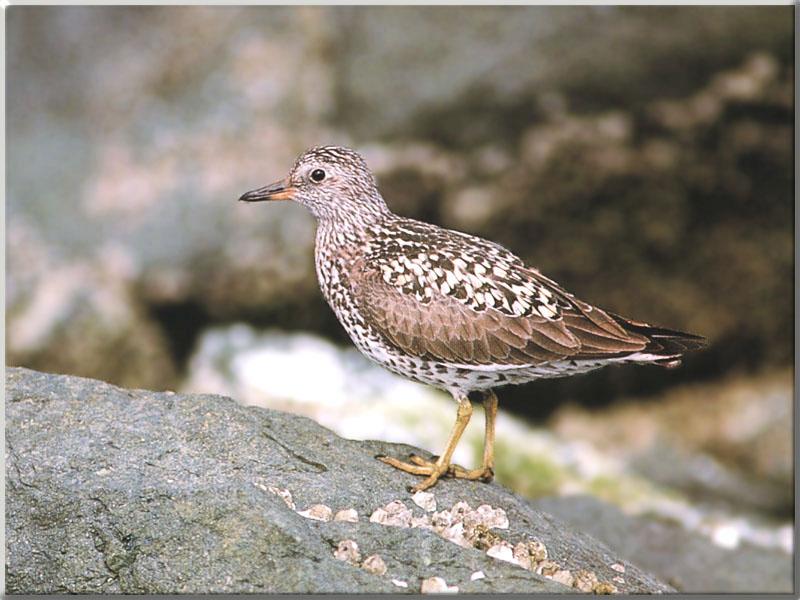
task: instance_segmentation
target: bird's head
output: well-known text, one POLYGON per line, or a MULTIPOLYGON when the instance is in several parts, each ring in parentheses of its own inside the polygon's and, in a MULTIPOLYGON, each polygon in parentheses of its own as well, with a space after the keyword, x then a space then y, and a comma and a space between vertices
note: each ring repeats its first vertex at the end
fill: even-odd
POLYGON ((362 156, 352 149, 336 146, 318 146, 310 149, 301 154, 286 178, 242 195, 239 200, 249 202, 273 200, 294 200, 307 207, 320 220, 350 220, 382 214, 388 210, 377 188, 375 179, 362 156))

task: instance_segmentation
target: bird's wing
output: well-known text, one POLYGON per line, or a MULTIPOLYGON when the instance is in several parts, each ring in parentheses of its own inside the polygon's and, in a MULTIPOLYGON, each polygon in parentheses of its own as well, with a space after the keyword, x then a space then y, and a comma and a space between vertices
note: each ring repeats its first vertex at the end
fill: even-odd
POLYGON ((359 280, 357 295, 359 306, 371 325, 389 342, 405 353, 415 356, 463 365, 483 365, 498 364, 517 365, 536 364, 559 359, 574 353, 580 344, 561 323, 551 322, 540 316, 510 317, 494 310, 476 311, 453 297, 438 293, 423 303, 415 297, 387 283, 375 271, 359 280))
POLYGON ((407 354, 435 360, 467 365, 533 365, 566 358, 583 359, 620 356, 642 350, 647 344, 647 337, 623 329, 608 313, 575 298, 536 270, 526 267, 521 260, 503 247, 483 239, 449 231, 447 237, 423 244, 410 242, 390 248, 380 244, 354 265, 355 296, 361 310, 375 329, 388 341, 407 354))

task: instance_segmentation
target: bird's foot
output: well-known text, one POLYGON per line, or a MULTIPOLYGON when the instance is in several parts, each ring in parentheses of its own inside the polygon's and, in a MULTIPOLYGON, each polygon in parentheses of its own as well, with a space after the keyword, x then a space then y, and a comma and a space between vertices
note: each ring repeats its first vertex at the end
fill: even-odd
POLYGON ((408 488, 411 493, 415 493, 433 487, 442 476, 472 480, 491 481, 494 475, 492 468, 487 466, 479 469, 469 470, 454 464, 441 464, 437 461, 432 461, 415 454, 410 454, 408 463, 391 457, 380 455, 376 456, 377 459, 395 468, 411 474, 427 476, 422 482, 408 488))
POLYGON ((382 462, 400 470, 416 475, 420 475, 427 476, 425 480, 414 486, 410 486, 407 490, 413 493, 427 489, 435 485, 439 478, 448 472, 449 465, 428 461, 412 454, 410 457, 411 462, 405 462, 391 457, 380 455, 375 457, 382 462))
MULTIPOLYGON (((477 469, 467 469, 457 464, 450 464, 447 469, 445 476, 470 480, 479 480, 489 482, 493 480, 494 476, 494 472, 492 467, 487 465, 477 469)), ((436 463, 412 453, 409 457, 410 462, 416 465, 428 467, 434 467, 436 463)), ((439 459, 435 455, 432 460, 439 459)))
POLYGON ((458 465, 451 465, 448 475, 457 478, 461 478, 469 480, 477 480, 485 482, 491 482, 494 477, 494 472, 492 466, 484 466, 480 468, 468 470, 458 465))

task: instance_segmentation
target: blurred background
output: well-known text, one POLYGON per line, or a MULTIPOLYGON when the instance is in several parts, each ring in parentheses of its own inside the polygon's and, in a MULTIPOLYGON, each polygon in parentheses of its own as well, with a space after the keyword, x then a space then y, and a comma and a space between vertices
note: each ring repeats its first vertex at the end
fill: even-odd
MULTIPOLYGON (((125 386, 223 393, 245 402, 306 413, 345 436, 410 442, 438 452, 455 415, 447 396, 386 374, 357 355, 317 289, 313 259, 314 221, 299 205, 239 205, 238 195, 285 175, 297 154, 311 145, 348 144, 363 152, 395 212, 497 240, 587 301, 645 321, 703 334, 712 344, 675 370, 631 366, 501 390, 498 479, 529 497, 589 492, 630 511, 675 521, 729 548, 744 543, 785 552, 791 548, 792 485, 793 231, 793 7, 14 7, 7 12, 6 356, 8 364, 94 377, 125 386)), ((469 463, 480 456, 482 418, 475 418, 457 458, 469 463)))

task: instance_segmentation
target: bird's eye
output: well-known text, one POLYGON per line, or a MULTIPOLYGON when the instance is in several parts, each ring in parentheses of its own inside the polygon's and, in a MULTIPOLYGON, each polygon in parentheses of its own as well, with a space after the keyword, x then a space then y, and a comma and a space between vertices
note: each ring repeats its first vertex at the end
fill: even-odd
POLYGON ((326 175, 325 171, 321 169, 316 169, 311 172, 310 177, 313 182, 318 183, 322 182, 325 179, 326 175))

